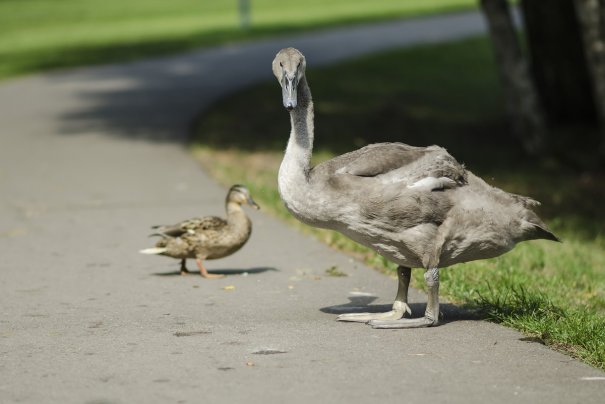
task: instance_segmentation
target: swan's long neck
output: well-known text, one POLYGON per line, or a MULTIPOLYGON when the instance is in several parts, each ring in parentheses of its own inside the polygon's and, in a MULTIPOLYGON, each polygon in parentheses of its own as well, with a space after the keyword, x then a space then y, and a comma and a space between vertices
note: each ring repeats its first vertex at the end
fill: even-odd
POLYGON ((314 111, 310 89, 304 75, 298 86, 297 97, 297 107, 290 112, 291 124, 291 131, 290 136, 284 157, 279 172, 279 189, 283 199, 287 203, 291 201, 295 195, 303 192, 308 182, 308 173, 310 169, 310 161, 313 147, 314 129, 314 111))

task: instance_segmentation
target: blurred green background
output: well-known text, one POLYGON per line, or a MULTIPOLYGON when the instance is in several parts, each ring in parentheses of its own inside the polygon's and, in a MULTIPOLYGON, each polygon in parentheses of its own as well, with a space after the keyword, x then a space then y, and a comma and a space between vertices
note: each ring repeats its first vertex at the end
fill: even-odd
POLYGON ((239 0, 103 0, 0 0, 0 78, 53 68, 133 59, 230 41, 248 39, 330 26, 471 8, 477 4, 472 0, 330 0, 310 0, 293 2, 273 0, 250 0, 251 24, 249 29, 242 29, 239 12, 240 6, 239 0))

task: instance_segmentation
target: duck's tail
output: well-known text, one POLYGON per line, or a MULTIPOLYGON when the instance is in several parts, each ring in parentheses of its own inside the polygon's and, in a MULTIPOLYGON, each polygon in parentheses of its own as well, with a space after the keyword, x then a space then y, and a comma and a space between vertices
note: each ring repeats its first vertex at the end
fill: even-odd
POLYGON ((149 237, 159 237, 157 236, 164 238, 174 238, 174 237, 165 233, 161 232, 156 232, 149 234, 148 238, 149 237))
POLYGON ((139 251, 140 253, 145 254, 156 255, 161 254, 167 251, 167 248, 161 247, 155 247, 151 248, 147 248, 139 251))

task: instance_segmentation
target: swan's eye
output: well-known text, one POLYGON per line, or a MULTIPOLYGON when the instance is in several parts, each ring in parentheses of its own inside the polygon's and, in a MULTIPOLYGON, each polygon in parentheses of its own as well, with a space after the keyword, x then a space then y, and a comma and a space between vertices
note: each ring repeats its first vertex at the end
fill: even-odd
POLYGON ((281 62, 279 63, 280 67, 283 67, 283 63, 281 62))

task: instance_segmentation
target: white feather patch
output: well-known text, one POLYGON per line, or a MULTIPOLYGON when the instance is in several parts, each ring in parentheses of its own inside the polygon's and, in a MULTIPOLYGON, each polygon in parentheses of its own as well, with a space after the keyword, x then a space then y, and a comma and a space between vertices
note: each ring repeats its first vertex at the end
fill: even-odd
POLYGON ((412 184, 407 186, 407 188, 414 189, 424 189, 428 191, 439 189, 451 188, 456 186, 456 182, 450 178, 444 177, 437 178, 433 177, 426 177, 412 184))
POLYGON ((143 254, 159 254, 163 253, 167 251, 167 248, 163 248, 153 247, 154 248, 149 248, 138 251, 143 254))

